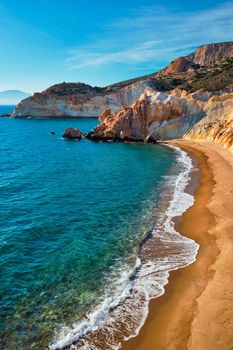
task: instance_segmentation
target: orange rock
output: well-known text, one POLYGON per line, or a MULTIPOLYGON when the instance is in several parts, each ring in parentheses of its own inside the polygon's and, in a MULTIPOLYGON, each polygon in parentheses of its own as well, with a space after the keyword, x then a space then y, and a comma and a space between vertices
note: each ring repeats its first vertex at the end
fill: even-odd
POLYGON ((194 123, 198 121, 204 116, 203 107, 204 103, 199 99, 194 97, 186 92, 184 94, 179 90, 176 94, 173 90, 173 94, 158 92, 148 88, 142 95, 129 106, 122 106, 118 113, 112 114, 109 109, 101 114, 100 118, 101 124, 94 129, 93 138, 128 140, 142 141, 147 138, 155 140, 158 139, 181 137, 194 123))

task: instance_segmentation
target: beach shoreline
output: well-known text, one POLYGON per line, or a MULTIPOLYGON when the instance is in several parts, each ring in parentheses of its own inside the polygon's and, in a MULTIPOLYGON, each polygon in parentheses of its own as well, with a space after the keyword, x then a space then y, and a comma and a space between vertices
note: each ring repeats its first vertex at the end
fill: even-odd
POLYGON ((233 338, 232 334, 233 326, 233 290, 231 277, 233 273, 233 269, 231 261, 232 249, 233 215, 233 193, 231 189, 233 185, 233 154, 223 149, 222 146, 213 144, 180 140, 174 140, 166 143, 180 148, 188 153, 197 165, 200 171, 198 180, 196 175, 193 175, 186 191, 195 191, 195 204, 182 215, 182 219, 176 222, 177 230, 183 235, 195 240, 200 246, 196 261, 192 264, 178 270, 170 272, 169 282, 165 287, 165 294, 159 298, 151 300, 149 308, 149 314, 145 323, 137 336, 124 343, 121 349, 126 350, 212 350, 229 350, 233 348, 233 338))
MULTIPOLYGON (((148 313, 149 300, 160 297, 165 291, 164 287, 168 282, 168 277, 171 271, 177 270, 182 267, 187 266, 195 261, 199 246, 195 241, 179 234, 176 226, 181 217, 182 213, 192 206, 194 199, 193 188, 186 192, 186 187, 189 187, 190 176, 195 178, 194 184, 194 188, 198 187, 197 175, 198 173, 195 168, 194 159, 180 148, 169 145, 162 144, 162 148, 166 150, 171 149, 176 159, 174 168, 167 176, 166 183, 161 187, 159 207, 156 218, 157 222, 153 224, 153 231, 156 230, 157 236, 150 230, 147 233, 145 238, 141 242, 136 264, 130 277, 132 276, 124 291, 124 299, 117 302, 116 306, 112 306, 107 318, 102 319, 96 328, 87 332, 82 336, 78 336, 78 339, 68 344, 67 338, 62 337, 51 344, 50 349, 65 349, 71 344, 75 348, 80 348, 84 345, 88 348, 108 349, 113 348, 119 349, 121 344, 126 338, 129 339, 136 336, 146 320, 148 313), (107 342, 113 339, 113 343, 108 344, 107 342), (125 324, 129 327, 125 330, 125 324), (106 337, 106 343, 102 340, 106 337), (114 318, 115 324, 111 323, 114 318), (137 319, 137 315, 142 318, 137 319), (110 336, 106 336, 109 331, 110 336), (163 213, 161 217, 159 213, 163 213), (131 320, 131 313, 133 316, 131 320)), ((75 333, 70 333, 71 337, 74 335, 75 333)))

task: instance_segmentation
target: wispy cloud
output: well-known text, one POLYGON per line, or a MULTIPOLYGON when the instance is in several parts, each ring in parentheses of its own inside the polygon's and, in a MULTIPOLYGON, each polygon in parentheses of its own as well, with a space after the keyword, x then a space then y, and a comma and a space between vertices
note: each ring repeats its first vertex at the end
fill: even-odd
POLYGON ((72 63, 77 62, 81 59, 81 63, 71 65, 68 69, 70 70, 80 68, 91 66, 97 66, 104 65, 110 63, 123 63, 130 60, 133 64, 134 63, 142 62, 142 60, 149 59, 154 56, 154 53, 159 42, 160 41, 147 41, 142 44, 128 49, 120 50, 112 53, 104 52, 97 53, 91 52, 81 52, 73 56, 68 58, 68 62, 72 63))
POLYGON ((97 67, 115 64, 140 65, 144 64, 155 69, 160 66, 167 63, 176 56, 187 54, 196 47, 203 44, 212 42, 232 40, 233 26, 233 2, 228 2, 216 7, 204 11, 186 12, 171 12, 161 7, 144 8, 134 13, 129 17, 118 18, 112 23, 104 23, 102 30, 102 34, 96 38, 95 43, 73 49, 67 59, 67 70, 79 69, 87 67, 97 67))

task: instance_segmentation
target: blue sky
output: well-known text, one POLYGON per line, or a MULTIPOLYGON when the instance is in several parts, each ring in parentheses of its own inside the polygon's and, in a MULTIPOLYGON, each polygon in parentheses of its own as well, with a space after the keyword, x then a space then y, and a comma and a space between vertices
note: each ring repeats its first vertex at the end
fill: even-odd
POLYGON ((66 81, 85 82, 93 85, 104 86, 122 80, 154 72, 163 67, 176 57, 190 53, 198 46, 206 43, 233 40, 233 2, 207 0, 197 1, 174 1, 108 0, 89 1, 73 0, 60 1, 48 0, 0 0, 0 90, 11 89, 20 89, 30 92, 40 91, 55 83, 66 81))

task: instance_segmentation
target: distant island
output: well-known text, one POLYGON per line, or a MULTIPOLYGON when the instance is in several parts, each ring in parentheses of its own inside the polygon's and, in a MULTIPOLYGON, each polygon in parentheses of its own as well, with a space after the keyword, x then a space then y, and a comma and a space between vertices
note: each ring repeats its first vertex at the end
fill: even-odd
POLYGON ((0 105, 14 105, 18 103, 23 99, 27 98, 27 97, 31 96, 31 94, 20 90, 3 90, 5 91, 0 91, 0 105))

